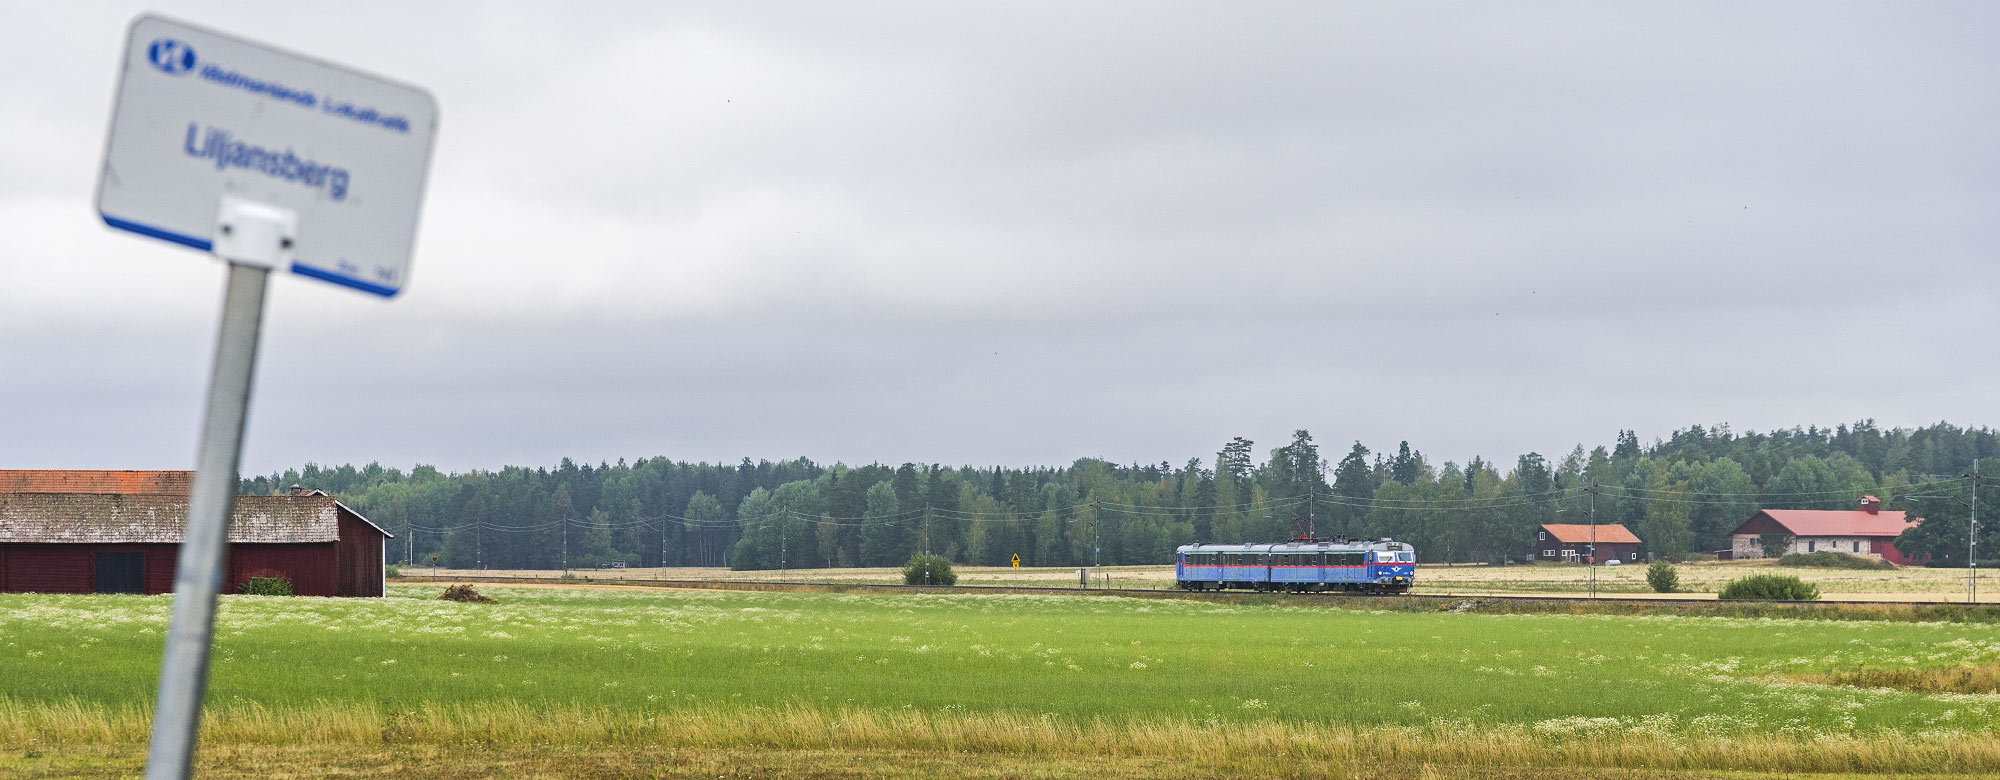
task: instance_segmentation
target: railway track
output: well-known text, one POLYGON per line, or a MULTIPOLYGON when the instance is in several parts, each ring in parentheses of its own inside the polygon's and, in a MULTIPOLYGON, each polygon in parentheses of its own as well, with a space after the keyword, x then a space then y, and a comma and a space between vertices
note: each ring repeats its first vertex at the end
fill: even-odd
POLYGON ((1222 602, 1270 600, 1307 601, 1323 599, 1343 603, 1365 603, 1372 600, 1401 599, 1442 602, 1481 601, 1626 604, 1741 604, 1748 603, 1810 606, 1943 607, 1985 607, 2000 610, 2000 605, 1957 601, 1848 600, 1724 602, 1712 598, 1600 596, 1568 594, 1406 593, 1387 595, 1237 591, 1192 591, 1150 588, 1096 588, 984 585, 925 586, 897 584, 743 580, 687 580, 604 578, 567 579, 502 575, 440 577, 416 575, 396 578, 392 582, 403 584, 471 582, 475 583, 636 587, 681 589, 812 592, 913 592, 1036 595, 1078 595, 1177 599, 1222 602))

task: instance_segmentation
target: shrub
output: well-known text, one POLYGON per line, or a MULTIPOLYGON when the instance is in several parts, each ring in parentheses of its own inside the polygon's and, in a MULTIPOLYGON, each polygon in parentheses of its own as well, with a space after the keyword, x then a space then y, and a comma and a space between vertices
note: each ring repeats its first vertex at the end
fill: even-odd
POLYGON ((955 585, 957 578, 949 560, 941 556, 925 553, 918 553, 910 559, 903 573, 905 583, 912 585, 955 585))
POLYGON ((1833 551, 1822 551, 1809 553, 1796 553, 1783 556, 1778 561, 1778 565, 1793 567, 1811 567, 1845 569, 1896 569, 1895 565, 1885 560, 1860 557, 1846 553, 1833 551))
POLYGON ((1678 587, 1678 575, 1674 565, 1666 561, 1657 561, 1649 565, 1646 574, 1646 580, 1655 592, 1664 593, 1671 593, 1676 591, 1678 587))
POLYGON ((1765 557, 1775 558, 1784 555, 1794 540, 1793 536, 1787 533, 1775 532, 1760 535, 1759 544, 1765 557))
POLYGON ((389 565, 385 567, 385 576, 388 578, 400 578, 401 576, 399 567, 395 565, 389 565))
POLYGON ((1717 598, 1725 600, 1780 600, 1803 601, 1817 600, 1820 594, 1817 587, 1809 584, 1792 575, 1766 575, 1749 576, 1732 581, 1723 588, 1717 598))
POLYGON ((251 577, 241 585, 241 593, 248 595, 273 596, 289 596, 293 594, 292 583, 286 578, 279 576, 265 576, 261 575, 251 577))

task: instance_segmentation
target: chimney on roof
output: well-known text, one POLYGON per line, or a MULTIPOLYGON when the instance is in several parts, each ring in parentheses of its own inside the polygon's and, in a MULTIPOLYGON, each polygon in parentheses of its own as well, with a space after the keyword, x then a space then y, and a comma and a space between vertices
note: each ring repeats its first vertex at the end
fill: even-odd
POLYGON ((289 491, 290 495, 296 496, 305 494, 305 490, 302 485, 296 483, 290 486, 289 491))
POLYGON ((1878 497, 1871 495, 1864 495, 1859 501, 1859 510, 1870 514, 1878 514, 1881 501, 1878 497))

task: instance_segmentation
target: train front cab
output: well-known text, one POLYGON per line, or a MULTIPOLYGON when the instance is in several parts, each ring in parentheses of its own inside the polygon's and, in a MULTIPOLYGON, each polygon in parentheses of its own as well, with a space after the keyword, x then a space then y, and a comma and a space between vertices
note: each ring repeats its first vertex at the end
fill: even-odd
POLYGON ((1177 553, 1176 574, 1177 583, 1182 589, 1193 590, 1215 587, 1222 577, 1221 559, 1222 555, 1219 551, 1196 551, 1177 553))
POLYGON ((1373 590, 1396 593, 1407 592, 1414 583, 1415 553, 1409 549, 1371 551, 1368 556, 1370 560, 1367 569, 1367 578, 1373 590))

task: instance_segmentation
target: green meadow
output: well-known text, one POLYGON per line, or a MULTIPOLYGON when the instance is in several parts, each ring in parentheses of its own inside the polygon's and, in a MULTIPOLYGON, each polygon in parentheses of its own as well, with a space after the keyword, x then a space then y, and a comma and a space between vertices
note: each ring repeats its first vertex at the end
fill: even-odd
MULTIPOLYGON (((779 593, 490 588, 499 604, 438 602, 439 587, 395 586, 384 600, 224 597, 217 628, 206 737, 221 755, 240 744, 454 745, 472 741, 510 751, 533 745, 628 745, 707 750, 837 751, 859 755, 941 751, 1100 761, 1107 755, 1186 755, 1218 774, 1293 754, 1326 775, 1391 759, 1401 771, 1522 767, 1680 771, 2000 773, 2000 696, 1816 684, 1858 671, 1976 669, 2000 664, 2000 633, 1990 626, 1937 623, 1589 615, 1507 615, 1391 612, 1366 609, 1069 596, 779 593)), ((145 722, 170 605, 168 597, 0 595, 0 765, 27 774, 76 770, 64 757, 119 768, 143 753, 145 722)))

